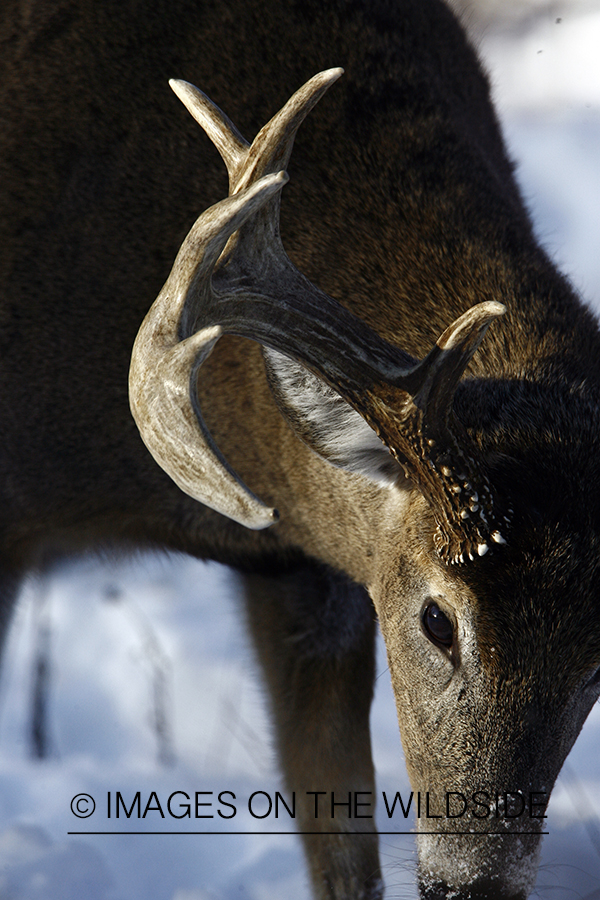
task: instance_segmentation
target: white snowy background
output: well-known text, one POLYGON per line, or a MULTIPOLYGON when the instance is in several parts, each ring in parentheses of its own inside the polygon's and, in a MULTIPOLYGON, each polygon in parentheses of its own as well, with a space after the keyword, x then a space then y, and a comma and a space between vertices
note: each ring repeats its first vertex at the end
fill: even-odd
MULTIPOLYGON (((145 556, 134 561, 83 559, 60 569, 51 578, 26 585, 17 608, 0 681, 0 900, 275 900, 286 897, 308 900, 309 894, 298 838, 258 834, 282 824, 250 818, 242 803, 256 790, 274 793, 279 784, 262 689, 238 612, 235 575, 222 568, 184 558, 145 556), (127 798, 156 791, 161 801, 174 791, 233 791, 239 799, 236 818, 199 821, 202 829, 230 832, 224 835, 73 836, 68 832, 123 827, 133 830, 199 829, 195 820, 162 820, 156 811, 140 821, 106 820, 106 793, 120 791, 127 798), (50 658, 48 758, 32 762, 29 730, 35 661, 45 646, 50 658), (78 820, 70 811, 70 798, 85 792, 96 798, 98 807, 93 817, 78 820)), ((492 77, 503 124, 540 237, 589 303, 600 311, 600 1, 570 0, 568 4, 513 0, 468 3, 456 0, 463 8, 492 77)), ((600 706, 595 706, 571 754, 553 794, 536 895, 551 900, 600 900, 600 706)), ((379 791, 409 791, 384 655, 380 647, 377 687, 372 719, 379 791)), ((380 843, 388 898, 415 898, 413 838, 385 836, 380 843)))

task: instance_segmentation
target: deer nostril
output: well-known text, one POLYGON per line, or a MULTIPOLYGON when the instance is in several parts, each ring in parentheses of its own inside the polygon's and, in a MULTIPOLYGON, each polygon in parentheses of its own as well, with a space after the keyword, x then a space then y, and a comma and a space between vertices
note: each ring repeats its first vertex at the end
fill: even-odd
POLYGON ((527 900, 527 892, 515 892, 507 889, 497 880, 484 879, 463 888, 450 887, 442 882, 419 884, 419 889, 421 900, 527 900))

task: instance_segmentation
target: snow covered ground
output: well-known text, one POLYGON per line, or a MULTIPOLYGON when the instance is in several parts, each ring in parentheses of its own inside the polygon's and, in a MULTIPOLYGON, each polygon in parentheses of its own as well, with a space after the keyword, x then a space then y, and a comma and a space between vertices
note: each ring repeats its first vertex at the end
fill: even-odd
MULTIPOLYGON (((253 791, 273 793, 279 788, 262 690, 237 611, 235 576, 222 568, 187 559, 146 556, 133 562, 84 559, 25 589, 15 617, 0 685, 0 899, 11 900, 258 900, 288 897, 307 900, 309 895, 297 837, 259 834, 275 827, 272 819, 253 819, 244 807, 253 791), (138 790, 144 805, 154 790, 162 805, 173 791, 212 791, 214 819, 202 820, 202 829, 229 832, 225 835, 74 835, 69 832, 118 829, 154 831, 196 828, 185 819, 164 821, 156 810, 134 824, 107 817, 107 792, 114 802, 118 790, 130 804, 138 790), (48 759, 31 762, 28 730, 35 661, 49 647, 50 669, 48 759), (96 812, 86 819, 71 813, 71 799, 84 793, 96 799, 96 812), (218 792, 234 792, 238 811, 233 819, 219 818, 218 792)), ((492 75, 505 131, 542 240, 592 305, 600 309, 600 2, 573 2, 569 4, 530 2, 535 18, 519 17, 519 2, 487 3, 488 18, 470 18, 492 75)), ((600 900, 600 709, 595 706, 559 780, 551 804, 537 895, 554 900, 600 900)), ((408 789, 383 650, 372 718, 379 790, 408 789)), ((389 897, 415 898, 413 838, 383 837, 382 854, 389 897)), ((80 797, 80 810, 91 802, 80 797)))

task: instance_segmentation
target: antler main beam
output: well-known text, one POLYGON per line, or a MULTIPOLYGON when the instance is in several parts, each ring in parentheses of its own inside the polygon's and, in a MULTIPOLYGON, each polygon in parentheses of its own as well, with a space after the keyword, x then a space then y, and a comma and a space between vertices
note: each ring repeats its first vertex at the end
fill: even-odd
POLYGON ((440 556, 453 563, 486 551, 489 539, 503 540, 493 521, 493 499, 483 466, 451 409, 456 385, 492 320, 505 311, 501 304, 490 302, 477 305, 451 324, 422 363, 386 341, 337 302, 316 288, 292 264, 282 246, 279 231, 280 190, 288 179, 282 169, 287 164, 298 126, 342 70, 337 69, 319 74, 300 89, 249 145, 230 121, 204 94, 185 82, 172 82, 172 87, 217 146, 229 171, 231 196, 203 213, 192 228, 178 255, 167 283, 144 321, 134 347, 130 376, 131 408, 143 438, 155 459, 186 493, 248 527, 264 528, 276 520, 276 513, 255 497, 228 465, 210 435, 198 405, 196 386, 198 370, 223 332, 246 337, 292 357, 325 380, 364 417, 430 501, 438 526, 435 544, 440 556))

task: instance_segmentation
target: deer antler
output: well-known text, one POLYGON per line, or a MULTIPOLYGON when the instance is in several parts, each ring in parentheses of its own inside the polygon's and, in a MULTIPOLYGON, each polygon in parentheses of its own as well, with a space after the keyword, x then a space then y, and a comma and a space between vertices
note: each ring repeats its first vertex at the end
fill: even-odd
POLYGON ((196 380, 199 368, 223 332, 248 337, 297 360, 326 381, 364 417, 429 500, 439 529, 434 538, 437 551, 448 563, 486 553, 489 540, 503 541, 495 521, 493 496, 483 464, 451 408, 457 383, 492 320, 504 312, 502 304, 489 302, 475 306, 449 326, 422 363, 382 339, 376 332, 310 283, 291 263, 281 244, 279 233, 279 191, 288 178, 280 169, 287 164, 298 126, 342 70, 337 69, 318 74, 300 89, 249 145, 229 120, 204 94, 185 82, 172 82, 172 87, 212 139, 227 164, 232 195, 203 213, 187 235, 165 286, 142 325, 134 346, 130 376, 131 408, 143 438, 154 458, 186 493, 250 528, 268 527, 278 516, 250 492, 221 456, 203 420, 197 401, 196 380))

